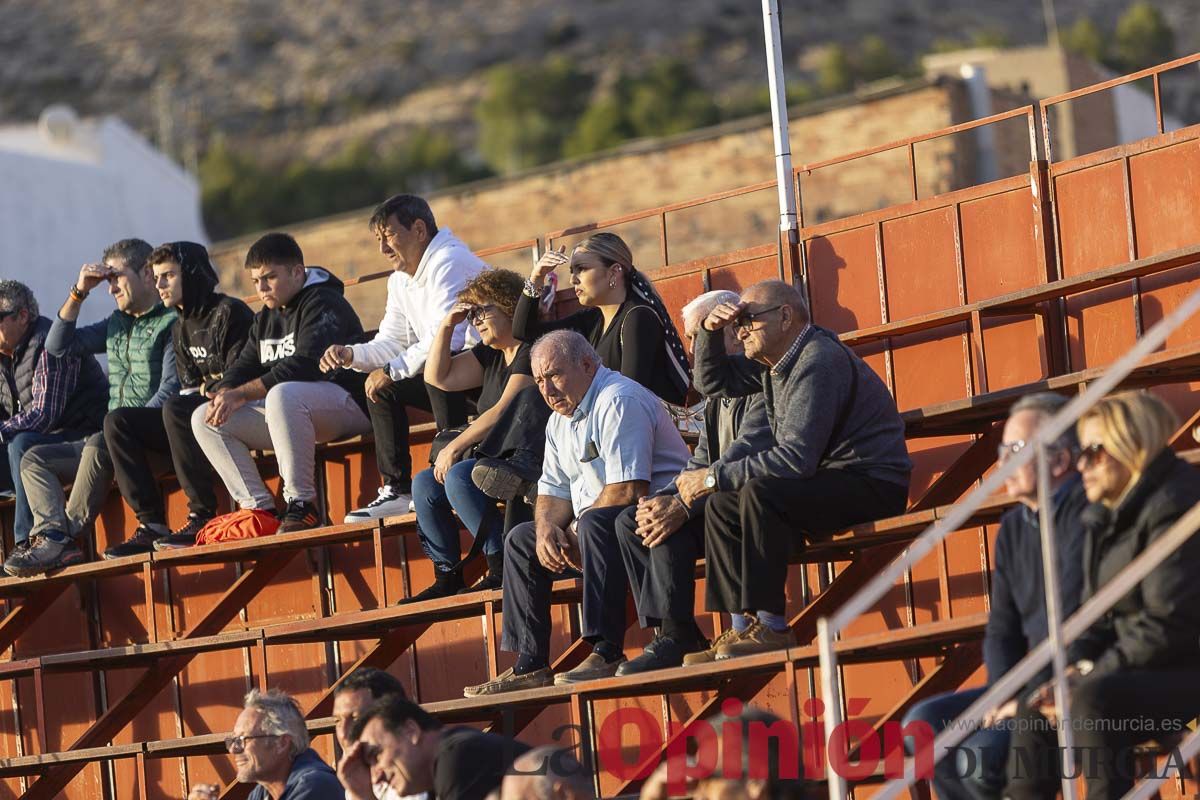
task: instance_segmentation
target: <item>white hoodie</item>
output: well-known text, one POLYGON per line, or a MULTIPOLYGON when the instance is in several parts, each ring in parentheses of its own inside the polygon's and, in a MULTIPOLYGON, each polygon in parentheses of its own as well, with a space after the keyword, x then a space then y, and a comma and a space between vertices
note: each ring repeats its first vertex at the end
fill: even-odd
MULTIPOLYGON (((375 336, 370 342, 351 346, 353 353, 352 369, 365 372, 385 365, 394 381, 421 374, 436 332, 467 282, 487 266, 447 229, 442 227, 429 243, 413 276, 396 270, 388 279, 386 311, 375 336)), ((477 333, 464 322, 456 328, 450 349, 455 352, 478 341, 477 333)))

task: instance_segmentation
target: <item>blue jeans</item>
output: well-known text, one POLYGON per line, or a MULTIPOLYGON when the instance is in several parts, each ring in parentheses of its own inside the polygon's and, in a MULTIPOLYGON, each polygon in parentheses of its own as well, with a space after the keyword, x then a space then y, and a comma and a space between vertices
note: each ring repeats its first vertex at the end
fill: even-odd
POLYGON ((488 555, 499 553, 502 547, 503 517, 494 499, 487 496, 476 487, 471 478, 471 471, 477 459, 465 459, 454 464, 447 472, 445 484, 437 483, 431 468, 417 474, 412 480, 412 492, 418 523, 420 541, 428 556, 439 569, 446 570, 454 566, 461 559, 460 528, 455 513, 468 531, 477 538, 483 537, 483 554, 488 555))
MULTIPOLYGON (((1009 730, 1002 728, 986 728, 973 733, 934 766, 933 786, 940 800, 998 800, 1003 792, 1006 775, 1005 771, 1009 742, 1009 730)), ((986 689, 979 688, 953 693, 938 695, 916 704, 904 717, 903 726, 915 721, 922 721, 930 725, 935 736, 982 694, 986 689)), ((906 739, 905 744, 911 755, 911 740, 906 739)))
POLYGON ((81 434, 76 431, 68 431, 52 433, 29 432, 17 433, 12 439, 0 445, 4 452, 6 458, 0 461, 0 489, 12 488, 15 499, 15 507, 13 529, 14 543, 21 543, 27 539, 34 523, 32 513, 20 477, 20 464, 25 452, 37 445, 63 442, 81 438, 81 434))

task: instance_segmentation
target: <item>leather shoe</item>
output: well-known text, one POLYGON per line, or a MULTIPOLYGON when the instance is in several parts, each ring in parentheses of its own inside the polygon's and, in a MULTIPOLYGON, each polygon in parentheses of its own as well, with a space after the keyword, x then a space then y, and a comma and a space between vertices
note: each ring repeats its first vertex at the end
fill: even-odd
POLYGON ((660 634, 648 644, 641 655, 620 665, 616 672, 616 676, 621 676, 681 666, 683 662, 685 654, 697 650, 702 650, 708 645, 704 640, 686 645, 677 642, 674 638, 660 634))
POLYGON ((718 650, 716 656, 718 660, 774 651, 791 647, 795 647, 797 643, 793 632, 790 628, 782 632, 777 632, 756 620, 737 640, 721 646, 718 650))
POLYGON ((611 661, 607 661, 600 654, 593 652, 580 664, 573 669, 564 673, 558 673, 554 678, 554 684, 559 685, 571 684, 611 677, 616 674, 617 670, 626 660, 623 654, 619 657, 611 661))
POLYGON ((463 693, 465 697, 472 697, 497 694, 515 691, 545 687, 551 685, 553 681, 552 674, 548 666, 522 675, 516 675, 511 667, 494 679, 481 684, 465 687, 463 693))

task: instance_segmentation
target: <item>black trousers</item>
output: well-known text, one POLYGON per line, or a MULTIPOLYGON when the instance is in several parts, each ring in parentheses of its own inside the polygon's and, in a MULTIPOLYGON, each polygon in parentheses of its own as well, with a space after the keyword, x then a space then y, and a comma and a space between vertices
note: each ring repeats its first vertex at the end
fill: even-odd
MULTIPOLYGON (((1101 676, 1084 676, 1071 690, 1072 731, 1077 755, 1073 776, 1084 775, 1088 800, 1118 800, 1132 787, 1136 775, 1133 748, 1139 743, 1168 734, 1187 733, 1186 724, 1200 713, 1200 664, 1188 668, 1120 671, 1101 676)), ((1061 789, 1061 760, 1056 731, 1040 714, 1022 705, 1012 733, 1005 796, 1017 800, 1052 800, 1061 789)))
POLYGON ((552 412, 537 388, 533 386, 523 389, 504 410, 490 432, 477 447, 477 453, 483 457, 508 458, 518 451, 527 451, 539 464, 544 454, 546 426, 552 412))
POLYGON ((409 451, 409 429, 408 408, 417 408, 432 412, 439 431, 466 424, 468 411, 466 393, 459 392, 449 393, 427 385, 420 374, 392 383, 380 392, 378 401, 368 400, 368 410, 374 434, 377 464, 383 483, 405 492, 410 491, 413 473, 411 455, 409 451))
POLYGON ((790 557, 810 540, 846 527, 902 513, 907 503, 908 486, 877 480, 841 470, 822 470, 808 478, 754 478, 738 491, 719 492, 710 496, 705 506, 706 602, 707 610, 740 613, 760 610, 778 614, 785 613, 785 586, 790 557))
POLYGON ((162 468, 169 459, 181 487, 188 498, 189 512, 201 518, 211 518, 217 514, 217 499, 214 487, 214 472, 192 433, 191 417, 195 409, 208 400, 199 393, 173 396, 166 401, 161 409, 139 407, 118 409, 108 413, 104 421, 104 432, 118 487, 142 524, 166 524, 165 507, 158 483, 162 468))
POLYGON ((645 547, 636 532, 636 506, 630 506, 618 518, 616 524, 618 542, 642 628, 660 626, 665 619, 687 623, 695 618, 695 563, 704 546, 704 524, 702 515, 686 521, 681 528, 653 549, 645 547))
MULTIPOLYGON (((534 522, 519 524, 509 533, 505 543, 503 587, 503 616, 502 649, 548 660, 551 629, 551 587, 555 580, 581 576, 578 572, 553 573, 542 566, 536 555, 536 538, 534 522)), ((620 646, 623 642, 626 627, 625 610, 628 585, 615 530, 616 518, 629 506, 615 506, 585 511, 576 525, 583 571, 582 638, 594 642, 602 639, 620 646)))

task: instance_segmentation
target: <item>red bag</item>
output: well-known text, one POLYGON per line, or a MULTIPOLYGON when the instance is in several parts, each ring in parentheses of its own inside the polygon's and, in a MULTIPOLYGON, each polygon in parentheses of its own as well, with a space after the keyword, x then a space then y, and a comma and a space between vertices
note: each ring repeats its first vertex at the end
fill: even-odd
POLYGON ((210 521, 201 529, 196 538, 196 545, 211 544, 270 536, 277 532, 280 522, 274 513, 264 510, 251 509, 238 511, 216 517, 210 521))

